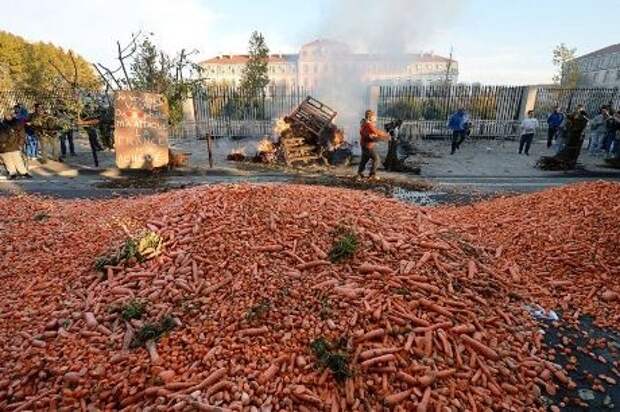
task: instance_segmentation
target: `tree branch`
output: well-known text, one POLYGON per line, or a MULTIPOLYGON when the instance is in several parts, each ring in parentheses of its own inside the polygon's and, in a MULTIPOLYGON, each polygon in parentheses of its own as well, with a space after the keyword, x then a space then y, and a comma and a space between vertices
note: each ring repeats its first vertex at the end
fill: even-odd
POLYGON ((109 89, 114 90, 109 81, 96 64, 93 63, 92 65, 95 69, 99 75, 106 85, 106 89, 109 89))
POLYGON ((132 85, 124 63, 125 56, 123 56, 123 52, 121 48, 120 41, 117 41, 118 55, 118 59, 121 65, 122 70, 124 74, 127 84, 128 89, 132 91, 132 85))
POLYGON ((102 64, 98 62, 98 66, 106 72, 110 78, 114 81, 117 86, 119 90, 122 89, 122 85, 120 83, 116 78, 114 75, 115 72, 119 70, 117 68, 117 70, 113 72, 102 64))

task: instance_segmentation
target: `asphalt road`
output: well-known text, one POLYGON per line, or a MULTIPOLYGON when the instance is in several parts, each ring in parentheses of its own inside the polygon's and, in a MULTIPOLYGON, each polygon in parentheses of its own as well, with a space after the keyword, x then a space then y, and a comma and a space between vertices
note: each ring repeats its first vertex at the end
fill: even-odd
MULTIPOLYGON (((300 176, 276 172, 245 175, 170 176, 161 178, 161 185, 149 187, 129 184, 125 185, 120 184, 115 187, 102 187, 111 181, 96 175, 88 175, 69 178, 56 176, 43 178, 38 176, 31 180, 18 180, 14 181, 0 180, 0 195, 6 195, 24 193, 36 194, 68 199, 73 198, 106 198, 118 196, 130 196, 151 194, 160 191, 206 184, 289 182, 298 181, 300 176)), ((527 193, 564 185, 604 179, 620 182, 620 173, 606 173, 608 174, 573 175, 567 176, 555 175, 547 177, 517 176, 513 177, 499 176, 436 176, 425 179, 435 184, 435 189, 425 194, 421 203, 427 204, 438 203, 461 203, 474 194, 486 196, 494 194, 517 193, 527 193)), ((405 200, 416 201, 420 196, 404 196, 405 200)))

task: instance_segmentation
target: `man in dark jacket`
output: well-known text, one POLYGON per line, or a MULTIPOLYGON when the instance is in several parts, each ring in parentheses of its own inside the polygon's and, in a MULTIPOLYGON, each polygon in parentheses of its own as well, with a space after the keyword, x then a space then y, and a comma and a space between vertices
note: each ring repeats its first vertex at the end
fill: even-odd
POLYGON ((376 120, 376 116, 374 112, 370 110, 366 110, 364 118, 361 123, 360 134, 360 142, 362 153, 361 160, 358 171, 358 177, 363 178, 364 177, 363 173, 369 160, 372 160, 370 178, 375 178, 377 168, 380 161, 379 156, 375 150, 375 143, 379 140, 388 140, 390 135, 385 132, 380 130, 375 126, 376 120))
POLYGON ((560 111, 559 107, 556 106, 552 114, 547 118, 548 127, 547 148, 551 148, 553 141, 565 120, 565 115, 560 111))
POLYGON ((9 179, 14 179, 18 176, 31 177, 25 164, 22 156, 21 149, 25 142, 25 134, 24 127, 21 121, 15 117, 12 113, 8 112, 4 115, 4 119, 0 123, 0 159, 6 168, 9 175, 9 179))
POLYGON ((448 128, 453 132, 452 139, 451 150, 451 154, 454 154, 457 149, 460 149, 460 145, 463 143, 467 136, 470 128, 469 116, 464 108, 459 108, 455 113, 451 115, 448 121, 448 128))

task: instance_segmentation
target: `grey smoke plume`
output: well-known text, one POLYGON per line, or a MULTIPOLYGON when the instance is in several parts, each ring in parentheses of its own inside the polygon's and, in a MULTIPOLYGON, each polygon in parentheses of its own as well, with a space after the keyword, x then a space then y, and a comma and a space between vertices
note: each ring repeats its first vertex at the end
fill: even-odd
MULTIPOLYGON (((380 55, 391 61, 406 59, 405 52, 426 51, 430 49, 428 42, 439 32, 444 31, 453 23, 454 19, 467 4, 468 0, 333 0, 323 10, 322 26, 319 31, 320 37, 341 42, 349 46, 354 52, 380 55)), ((344 128, 347 139, 352 142, 358 139, 359 122, 367 105, 367 96, 368 86, 363 82, 359 73, 341 67, 321 75, 321 80, 316 91, 316 96, 339 112, 336 123, 344 128)))
POLYGON ((454 19, 467 5, 468 0, 337 0, 332 2, 325 8, 323 17, 324 27, 320 30, 324 36, 347 43, 356 51, 365 52, 394 54, 420 50, 429 50, 426 42, 433 38, 437 33, 446 29, 453 23, 454 19))

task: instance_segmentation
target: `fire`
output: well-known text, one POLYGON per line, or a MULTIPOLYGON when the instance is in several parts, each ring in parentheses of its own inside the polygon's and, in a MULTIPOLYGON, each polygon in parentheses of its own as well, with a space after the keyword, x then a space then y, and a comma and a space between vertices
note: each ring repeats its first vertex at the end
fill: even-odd
POLYGON ((276 122, 275 126, 273 130, 275 136, 279 137, 286 131, 290 129, 290 125, 286 122, 285 122, 283 118, 279 118, 276 122))
POLYGON ((268 138, 264 138, 259 142, 257 144, 257 153, 263 153, 272 152, 275 150, 273 142, 269 139, 268 138))
POLYGON ((240 155, 244 156, 246 155, 245 151, 245 147, 236 147, 231 150, 229 154, 232 155, 240 155))

